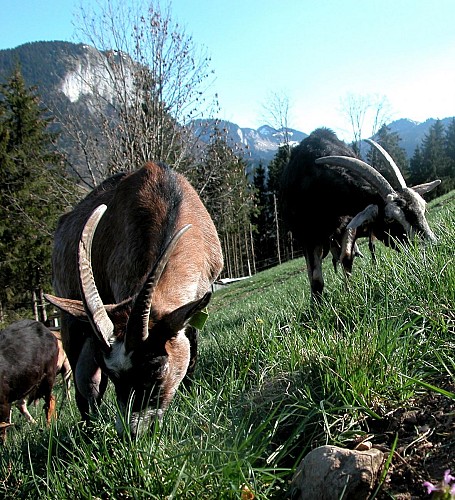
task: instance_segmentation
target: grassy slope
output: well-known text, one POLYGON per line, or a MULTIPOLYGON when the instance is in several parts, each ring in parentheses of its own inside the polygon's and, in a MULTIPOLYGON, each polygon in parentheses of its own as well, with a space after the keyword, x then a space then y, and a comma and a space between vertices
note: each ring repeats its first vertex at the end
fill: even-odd
POLYGON ((78 418, 73 404, 62 406, 57 422, 50 431, 27 425, 15 411, 12 418, 17 424, 0 459, 0 494, 22 498, 241 498, 248 498, 248 492, 253 491, 256 498, 281 498, 296 464, 310 448, 325 443, 346 443, 359 429, 359 423, 366 415, 379 416, 422 389, 409 378, 435 383, 454 372, 455 272, 453 248, 455 213, 455 198, 453 194, 433 203, 430 220, 441 244, 427 247, 413 246, 398 254, 379 246, 377 266, 368 258, 356 260, 353 278, 348 286, 339 272, 336 276, 327 260, 325 272, 327 290, 324 305, 311 311, 304 261, 296 260, 264 272, 216 293, 210 307, 211 315, 201 335, 200 360, 192 389, 180 391, 160 428, 151 435, 132 442, 118 440, 112 424, 115 407, 111 394, 89 434, 74 425, 78 418))

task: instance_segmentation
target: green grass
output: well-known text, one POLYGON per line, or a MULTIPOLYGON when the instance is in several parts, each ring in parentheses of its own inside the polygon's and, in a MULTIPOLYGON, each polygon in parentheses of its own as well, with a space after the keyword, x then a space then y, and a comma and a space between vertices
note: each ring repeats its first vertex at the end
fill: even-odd
MULTIPOLYGON (((378 261, 375 266, 364 249, 365 259, 356 259, 352 280, 346 284, 341 272, 334 274, 328 258, 325 266, 326 292, 322 305, 310 308, 309 288, 303 260, 299 259, 261 273, 216 293, 210 306, 210 317, 201 334, 199 363, 191 390, 180 390, 164 419, 149 435, 134 440, 118 438, 114 429, 115 404, 111 391, 89 431, 77 426, 78 414, 73 403, 61 402, 58 419, 49 430, 44 425, 40 407, 31 412, 41 418, 39 425, 31 426, 14 410, 14 425, 0 457, 0 497, 19 498, 83 499, 88 498, 179 498, 241 498, 242 489, 248 488, 259 499, 283 498, 294 469, 303 456, 313 447, 327 443, 343 445, 360 432, 361 422, 367 417, 378 418, 392 408, 405 404, 407 399, 448 378, 454 379, 455 275, 453 244, 455 237, 455 198, 452 194, 435 201, 430 209, 430 224, 439 238, 439 245, 430 246, 412 245, 398 253, 378 245, 378 261)), ((61 401, 61 391, 58 387, 56 396, 61 401)))

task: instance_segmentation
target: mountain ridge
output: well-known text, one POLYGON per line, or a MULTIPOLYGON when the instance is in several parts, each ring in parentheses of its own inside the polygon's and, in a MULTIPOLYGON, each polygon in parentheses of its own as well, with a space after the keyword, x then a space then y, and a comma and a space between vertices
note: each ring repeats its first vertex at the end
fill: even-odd
MULTIPOLYGON (((83 112, 90 111, 90 78, 95 79, 102 84, 107 81, 102 74, 102 58, 107 57, 107 53, 100 52, 87 44, 56 41, 30 42, 11 49, 0 50, 0 81, 4 81, 12 72, 16 64, 20 64, 22 73, 28 86, 36 86, 44 104, 52 111, 53 105, 65 109, 77 107, 83 112)), ((244 152, 246 160, 256 164, 260 162, 268 163, 274 156, 278 148, 283 142, 286 134, 292 145, 297 144, 310 134, 292 128, 276 129, 268 125, 263 125, 256 129, 249 127, 240 127, 235 123, 222 119, 207 119, 205 120, 196 120, 193 124, 200 135, 200 139, 207 143, 216 128, 223 129, 225 136, 235 150, 244 152), (210 126, 203 131, 202 123, 210 126)), ((406 152, 409 159, 415 150, 437 119, 431 118, 419 123, 407 118, 400 118, 387 125, 392 132, 397 132, 401 139, 400 145, 406 152)), ((440 119, 446 127, 453 117, 440 119)), ((109 97, 109 87, 103 89, 104 97, 109 97)))

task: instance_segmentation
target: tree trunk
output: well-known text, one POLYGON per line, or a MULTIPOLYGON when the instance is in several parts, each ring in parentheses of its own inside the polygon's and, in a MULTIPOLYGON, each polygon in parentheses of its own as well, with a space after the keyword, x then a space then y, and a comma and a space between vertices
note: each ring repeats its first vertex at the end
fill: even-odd
POLYGON ((41 320, 42 323, 46 324, 48 318, 47 315, 46 306, 44 296, 44 292, 42 288, 40 288, 39 291, 39 304, 41 320))
POLYGON ((38 312, 38 302, 36 292, 34 289, 32 292, 32 306, 33 310, 34 318, 36 321, 39 321, 38 312))
POLYGON ((254 242, 251 222, 249 226, 250 234, 251 251, 253 266, 253 273, 256 274, 256 262, 254 246, 254 242))
POLYGON ((273 193, 274 207, 274 214, 276 230, 277 251, 277 255, 279 264, 281 264, 280 240, 279 227, 278 217, 277 204, 276 195, 274 194, 273 193))

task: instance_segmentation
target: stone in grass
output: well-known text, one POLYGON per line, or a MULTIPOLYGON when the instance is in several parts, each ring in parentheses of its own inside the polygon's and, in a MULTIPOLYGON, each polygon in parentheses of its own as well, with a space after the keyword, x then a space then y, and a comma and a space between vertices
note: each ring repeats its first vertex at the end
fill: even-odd
POLYGON ((337 500, 341 498, 352 500, 366 500, 371 492, 381 470, 384 459, 383 453, 375 448, 365 451, 350 450, 328 445, 317 448, 312 451, 302 460, 293 477, 289 495, 292 500, 337 500))

